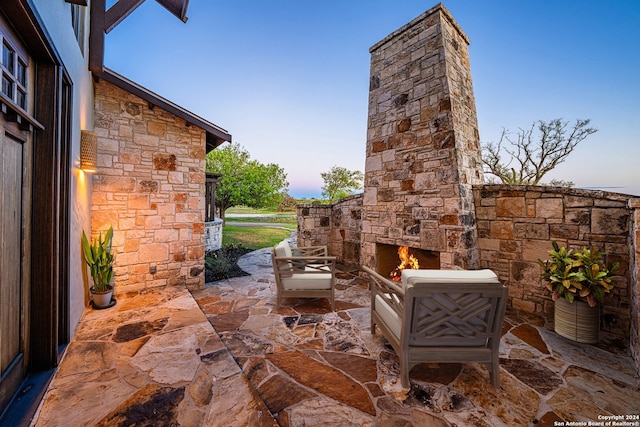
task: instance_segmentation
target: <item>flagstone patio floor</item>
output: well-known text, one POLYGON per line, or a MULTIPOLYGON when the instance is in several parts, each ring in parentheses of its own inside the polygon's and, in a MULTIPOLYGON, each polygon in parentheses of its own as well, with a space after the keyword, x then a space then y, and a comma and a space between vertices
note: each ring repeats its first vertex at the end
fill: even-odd
POLYGON ((411 387, 405 390, 399 383, 398 358, 381 334, 370 334, 368 282, 352 269, 342 268, 337 285, 336 312, 331 312, 328 300, 288 300, 280 310, 275 310, 275 286, 268 248, 245 255, 239 264, 251 275, 208 284, 205 289, 191 293, 183 287, 158 288, 118 297, 117 306, 104 310, 87 309, 31 425, 40 426, 473 426, 551 426, 569 422, 605 422, 616 416, 640 426, 639 419, 627 419, 640 414, 640 389, 633 362, 619 341, 604 337, 597 346, 576 343, 557 336, 540 317, 509 309, 502 332, 500 388, 492 388, 486 368, 478 364, 422 364, 411 370, 411 387))

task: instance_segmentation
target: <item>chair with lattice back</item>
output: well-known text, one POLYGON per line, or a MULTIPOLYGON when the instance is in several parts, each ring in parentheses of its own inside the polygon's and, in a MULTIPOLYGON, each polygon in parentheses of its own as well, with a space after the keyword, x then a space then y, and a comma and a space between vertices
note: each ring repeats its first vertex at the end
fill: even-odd
POLYGON ((498 353, 502 327, 508 294, 507 288, 501 284, 496 275, 490 270, 403 270, 401 283, 395 283, 366 267, 362 267, 372 280, 371 293, 371 331, 374 335, 377 326, 398 354, 400 361, 400 375, 402 386, 409 387, 409 372, 417 364, 428 362, 441 363, 470 362, 474 361, 486 365, 489 369, 491 382, 494 387, 499 386, 499 360, 498 353))
POLYGON ((286 240, 279 243, 272 248, 271 253, 277 292, 276 308, 280 308, 283 298, 327 298, 331 306, 331 311, 335 311, 336 256, 328 256, 327 246, 314 246, 291 248, 286 240))

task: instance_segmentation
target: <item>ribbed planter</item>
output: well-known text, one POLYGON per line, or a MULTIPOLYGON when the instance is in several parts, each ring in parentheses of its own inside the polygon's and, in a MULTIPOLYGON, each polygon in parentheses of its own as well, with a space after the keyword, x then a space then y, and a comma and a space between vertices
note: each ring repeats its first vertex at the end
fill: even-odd
POLYGON ((564 337, 582 343, 588 343, 592 344, 599 342, 599 306, 591 307, 585 301, 575 300, 572 304, 562 297, 555 301, 554 324, 555 332, 564 337))

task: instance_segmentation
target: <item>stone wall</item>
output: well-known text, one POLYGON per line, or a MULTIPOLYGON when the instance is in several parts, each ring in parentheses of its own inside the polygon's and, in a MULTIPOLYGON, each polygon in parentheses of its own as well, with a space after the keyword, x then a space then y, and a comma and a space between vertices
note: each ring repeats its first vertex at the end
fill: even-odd
POLYGON ((530 312, 553 314, 553 302, 543 283, 539 280, 540 270, 537 259, 547 259, 552 241, 569 248, 596 247, 607 252, 606 261, 620 263, 614 290, 606 295, 602 310, 601 329, 622 336, 629 336, 632 299, 630 291, 631 276, 630 272, 631 252, 630 229, 631 212, 628 206, 629 196, 613 193, 552 187, 528 186, 486 185, 474 187, 481 259, 481 266, 494 270, 509 287, 510 306, 530 312))
POLYGON ((101 79, 95 83, 95 115, 94 128, 99 138, 98 158, 99 168, 93 179, 92 212, 92 229, 94 233, 114 227, 114 248, 116 255, 116 293, 158 286, 183 284, 192 289, 204 286, 204 253, 205 131, 195 126, 187 126, 184 121, 158 107, 152 108, 143 100, 101 79))
POLYGON ((630 199, 628 205, 632 213, 630 240, 631 240, 630 288, 631 308, 631 322, 630 331, 631 343, 630 348, 640 375, 640 286, 639 282, 640 276, 640 199, 630 199))
POLYGON ((313 204, 301 205, 297 206, 297 219, 298 223, 297 242, 298 246, 328 245, 329 253, 337 257, 338 261, 346 265, 360 267, 360 251, 362 203, 362 194, 358 194, 343 199, 333 204, 325 205, 313 204))
MULTIPOLYGON (((536 259, 547 259, 552 240, 569 247, 595 246, 607 252, 607 261, 620 263, 614 291, 607 295, 602 310, 601 329, 618 336, 628 345, 640 370, 640 315, 639 311, 640 287, 637 280, 640 275, 640 200, 627 195, 597 191, 551 187, 530 186, 481 185, 473 187, 478 231, 478 247, 480 258, 480 267, 493 269, 509 289, 510 306, 529 312, 543 313, 549 316, 553 314, 553 301, 539 279, 540 269, 536 259)), ((298 245, 327 245, 330 254, 338 257, 341 262, 356 267, 364 264, 347 248, 354 248, 363 225, 359 215, 364 195, 357 195, 330 205, 298 205, 298 245)))
POLYGON ((361 261, 365 265, 375 268, 376 244, 382 244, 413 247, 438 252, 442 268, 460 267, 473 268, 479 264, 471 186, 483 182, 477 122, 468 53, 468 39, 443 5, 439 4, 371 47, 371 71, 364 189, 361 261))

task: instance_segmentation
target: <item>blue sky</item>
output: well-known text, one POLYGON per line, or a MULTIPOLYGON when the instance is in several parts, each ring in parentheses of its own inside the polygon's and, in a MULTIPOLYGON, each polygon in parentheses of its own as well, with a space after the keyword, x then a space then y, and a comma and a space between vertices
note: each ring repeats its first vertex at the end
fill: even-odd
MULTIPOLYGON (((370 57, 368 48, 437 3, 413 0, 226 0, 190 0, 186 25, 154 1, 148 0, 106 36, 105 65, 223 128, 259 162, 279 164, 287 172, 290 194, 295 197, 319 197, 323 182, 320 175, 335 165, 364 171, 370 57)), ((580 144, 567 160, 544 178, 573 181, 580 188, 599 188, 640 196, 640 0, 595 1, 591 0, 450 0, 443 3, 472 41, 469 50, 481 142, 497 142, 503 127, 515 132, 538 120, 590 118, 599 131, 580 144)))

